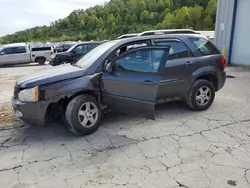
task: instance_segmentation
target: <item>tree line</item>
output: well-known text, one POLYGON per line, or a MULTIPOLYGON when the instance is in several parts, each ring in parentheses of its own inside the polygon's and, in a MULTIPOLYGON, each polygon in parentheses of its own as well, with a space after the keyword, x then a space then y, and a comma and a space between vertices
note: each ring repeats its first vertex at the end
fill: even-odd
POLYGON ((41 26, 14 33, 0 38, 0 44, 19 42, 33 42, 38 41, 45 42, 49 41, 53 42, 70 40, 74 41, 83 40, 81 41, 94 40, 108 40, 113 39, 120 35, 128 33, 136 33, 156 29, 179 29, 181 28, 199 30, 214 30, 215 26, 217 4, 217 0, 111 0, 103 5, 99 5, 83 10, 75 10, 66 18, 57 20, 48 26, 41 26))

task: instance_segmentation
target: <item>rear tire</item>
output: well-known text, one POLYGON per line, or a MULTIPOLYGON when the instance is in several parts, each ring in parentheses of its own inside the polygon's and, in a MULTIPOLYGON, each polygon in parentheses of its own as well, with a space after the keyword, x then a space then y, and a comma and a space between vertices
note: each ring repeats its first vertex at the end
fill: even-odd
POLYGON ((44 65, 46 61, 46 59, 44 57, 40 57, 38 60, 39 65, 44 65))
POLYGON ((102 113, 99 107, 99 105, 95 98, 89 95, 81 95, 72 99, 69 103, 66 109, 65 118, 68 124, 68 129, 73 133, 79 135, 87 135, 91 134, 97 130, 99 128, 101 120, 102 113))
POLYGON ((187 104, 188 104, 190 108, 196 111, 202 111, 208 109, 212 104, 214 100, 215 96, 215 88, 213 84, 209 81, 201 79, 194 82, 191 89, 190 90, 189 95, 187 100, 187 104))

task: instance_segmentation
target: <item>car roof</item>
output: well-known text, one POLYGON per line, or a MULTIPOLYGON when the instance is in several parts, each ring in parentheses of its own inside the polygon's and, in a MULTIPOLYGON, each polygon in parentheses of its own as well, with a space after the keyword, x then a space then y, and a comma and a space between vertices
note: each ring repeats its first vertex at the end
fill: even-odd
POLYGON ((120 41, 124 43, 134 42, 136 41, 147 40, 154 39, 169 38, 173 38, 183 40, 181 39, 190 38, 206 38, 206 37, 200 34, 193 34, 189 33, 191 34, 168 34, 156 35, 142 36, 138 36, 131 38, 117 39, 120 41))
POLYGON ((25 43, 11 43, 13 44, 9 44, 2 46, 2 48, 15 47, 25 47, 28 45, 25 43))

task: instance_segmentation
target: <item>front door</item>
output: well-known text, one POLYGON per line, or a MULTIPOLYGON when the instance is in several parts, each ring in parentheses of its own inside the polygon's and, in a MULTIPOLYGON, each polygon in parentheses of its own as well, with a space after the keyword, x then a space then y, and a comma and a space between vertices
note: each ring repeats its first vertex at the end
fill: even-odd
POLYGON ((101 98, 102 102, 110 108, 124 113, 140 116, 142 116, 153 119, 155 118, 154 114, 156 101, 157 100, 158 90, 165 64, 167 60, 169 49, 168 47, 144 47, 133 50, 131 50, 120 55, 117 59, 112 62, 112 72, 104 72, 101 79, 101 98))
POLYGON ((14 52, 13 48, 9 47, 11 48, 6 48, 1 51, 2 53, 0 57, 1 66, 2 65, 14 64, 12 63, 15 61, 14 52))
POLYGON ((25 47, 16 47, 14 48, 14 52, 13 56, 15 60, 13 63, 17 64, 26 63, 30 63, 30 55, 28 51, 27 51, 25 47))

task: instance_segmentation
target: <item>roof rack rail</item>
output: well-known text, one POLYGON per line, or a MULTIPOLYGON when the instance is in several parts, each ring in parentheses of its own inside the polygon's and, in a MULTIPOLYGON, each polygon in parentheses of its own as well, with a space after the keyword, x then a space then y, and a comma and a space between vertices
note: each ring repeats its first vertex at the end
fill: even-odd
POLYGON ((156 30, 146 31, 139 34, 138 36, 142 36, 157 35, 172 34, 195 34, 197 33, 193 30, 189 29, 171 29, 167 30, 156 30))
POLYGON ((117 39, 129 38, 138 36, 140 34, 138 33, 133 33, 129 34, 125 34, 118 37, 117 39))

